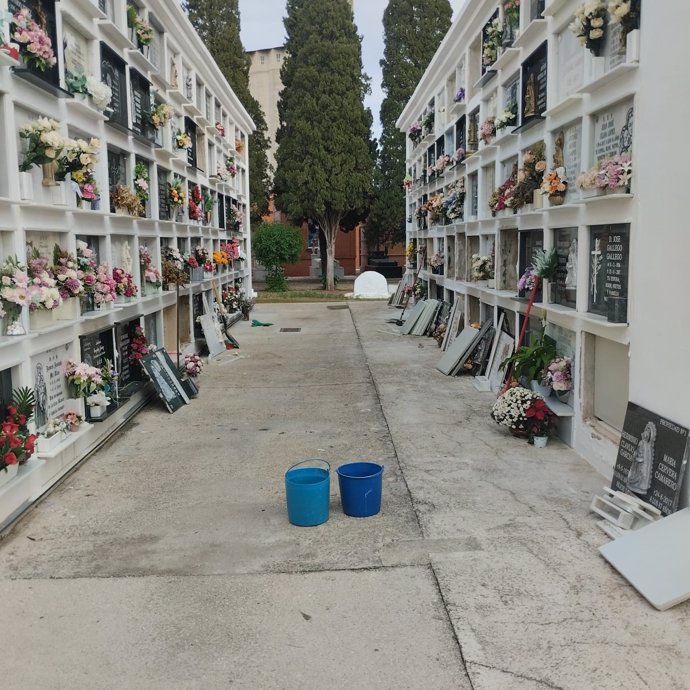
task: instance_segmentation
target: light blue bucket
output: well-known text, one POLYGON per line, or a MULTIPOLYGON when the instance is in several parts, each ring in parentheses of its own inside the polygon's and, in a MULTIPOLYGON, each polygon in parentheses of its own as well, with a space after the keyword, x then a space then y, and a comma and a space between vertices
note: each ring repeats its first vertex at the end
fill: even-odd
POLYGON ((312 458, 297 463, 288 469, 285 475, 285 482, 288 518, 290 523, 299 526, 315 526, 326 522, 329 517, 330 475, 330 465, 327 461, 317 458, 312 458), (328 469, 320 467, 298 467, 303 464, 315 462, 324 463, 328 469))

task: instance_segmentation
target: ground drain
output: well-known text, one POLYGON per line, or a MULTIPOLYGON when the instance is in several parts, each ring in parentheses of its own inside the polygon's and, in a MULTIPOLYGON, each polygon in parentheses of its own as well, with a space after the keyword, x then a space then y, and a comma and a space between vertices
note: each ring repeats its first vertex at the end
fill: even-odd
POLYGON ((301 328, 282 328, 281 327, 280 332, 301 332, 301 328))
POLYGON ((327 306, 327 309, 332 310, 337 310, 348 309, 348 305, 330 305, 332 306, 327 306))

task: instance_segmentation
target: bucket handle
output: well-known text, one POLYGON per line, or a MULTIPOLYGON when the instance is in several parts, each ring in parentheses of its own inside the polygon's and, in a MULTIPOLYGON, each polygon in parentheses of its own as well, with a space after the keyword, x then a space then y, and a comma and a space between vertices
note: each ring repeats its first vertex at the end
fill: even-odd
POLYGON ((288 468, 288 472, 296 467, 303 464, 307 462, 322 462, 326 464, 328 468, 328 472, 330 473, 331 469, 330 463, 320 458, 309 458, 294 464, 288 468))

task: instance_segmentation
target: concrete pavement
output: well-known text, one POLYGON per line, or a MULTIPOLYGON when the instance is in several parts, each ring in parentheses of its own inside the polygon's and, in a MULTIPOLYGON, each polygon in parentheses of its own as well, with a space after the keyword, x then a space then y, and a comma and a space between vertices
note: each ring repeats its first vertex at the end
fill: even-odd
POLYGON ((492 395, 475 391, 469 379, 445 377, 434 369, 440 353, 433 340, 400 336, 385 319, 398 314, 381 303, 356 303, 345 309, 329 309, 327 304, 261 305, 251 315, 275 326, 257 329, 242 321, 232 329, 242 348, 204 369, 199 399, 171 416, 155 403, 44 500, 0 545, 0 613, 11 644, 3 656, 3 688, 227 688, 306 690, 320 688, 526 690, 546 688, 686 690, 690 685, 688 604, 656 613, 598 555, 596 547, 605 541, 587 507, 604 480, 571 450, 556 442, 541 451, 511 437, 489 419, 492 395), (316 528, 289 526, 285 514, 283 476, 289 464, 315 455, 336 464, 369 458, 385 464, 383 509, 381 515, 359 521, 342 515, 334 473, 332 480, 330 521, 316 528))

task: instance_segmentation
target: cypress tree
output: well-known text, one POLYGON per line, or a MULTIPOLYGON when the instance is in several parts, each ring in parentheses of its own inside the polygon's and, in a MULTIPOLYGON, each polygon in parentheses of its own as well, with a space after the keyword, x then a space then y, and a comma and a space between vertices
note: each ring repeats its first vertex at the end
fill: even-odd
POLYGON ((382 129, 375 181, 375 190, 371 211, 365 229, 365 238, 370 249, 405 241, 405 199, 402 184, 405 173, 405 134, 398 130, 395 123, 414 91, 435 52, 450 27, 452 12, 449 0, 390 0, 384 13, 384 57, 380 62, 382 69, 382 88, 385 95, 380 111, 382 129))
POLYGON ((286 51, 288 55, 281 73, 284 85, 279 102, 280 126, 277 142, 275 185, 278 206, 297 222, 309 217, 320 225, 326 245, 326 289, 334 289, 334 260, 336 239, 339 227, 356 222, 367 205, 372 186, 373 164, 370 148, 371 113, 362 104, 368 85, 362 70, 361 45, 354 23, 352 11, 347 0, 288 0, 285 24, 287 34, 286 51))
POLYGON ((191 22, 213 57, 226 79, 254 122, 257 130, 248 139, 249 189, 251 205, 250 212, 252 223, 258 222, 268 210, 268 201, 271 189, 270 171, 267 154, 270 143, 265 117, 260 105, 249 91, 249 78, 250 58, 245 51, 240 39, 240 14, 237 0, 186 0, 185 7, 191 22))

